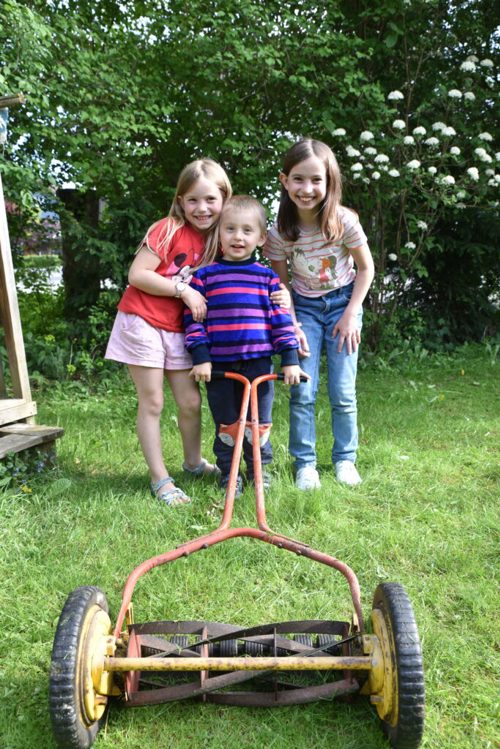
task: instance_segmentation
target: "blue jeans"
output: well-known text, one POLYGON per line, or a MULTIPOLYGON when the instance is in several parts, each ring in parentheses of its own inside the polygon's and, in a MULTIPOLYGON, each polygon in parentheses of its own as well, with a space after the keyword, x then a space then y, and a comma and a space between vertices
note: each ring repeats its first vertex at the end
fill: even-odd
MULTIPOLYGON (((331 425, 333 436, 332 461, 348 460, 355 462, 358 443, 356 392, 355 388, 358 356, 357 352, 347 355, 345 343, 341 352, 337 352, 338 336, 332 338, 332 330, 342 315, 352 295, 353 283, 315 299, 305 297, 293 292, 293 300, 297 319, 301 324, 310 348, 310 357, 301 360, 301 367, 312 379, 291 388, 289 450, 295 461, 296 470, 307 465, 316 467, 316 443, 315 406, 319 383, 321 355, 324 346, 326 350, 329 401, 331 409, 331 425)), ((362 310, 360 310, 357 321, 360 329, 362 322, 362 310)))

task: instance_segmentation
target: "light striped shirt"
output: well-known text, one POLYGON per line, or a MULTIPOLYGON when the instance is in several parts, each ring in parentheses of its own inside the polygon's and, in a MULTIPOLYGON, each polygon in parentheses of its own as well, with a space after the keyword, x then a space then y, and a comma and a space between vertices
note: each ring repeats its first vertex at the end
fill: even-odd
POLYGON ((367 239, 356 214, 342 206, 339 211, 344 230, 342 238, 334 242, 326 241, 319 228, 307 230, 302 229, 297 240, 291 241, 281 237, 275 224, 270 230, 263 249, 264 256, 275 261, 287 260, 289 264, 292 288, 301 295, 312 298, 317 298, 326 294, 333 290, 350 284, 354 279, 356 274, 350 249, 367 245, 367 239))

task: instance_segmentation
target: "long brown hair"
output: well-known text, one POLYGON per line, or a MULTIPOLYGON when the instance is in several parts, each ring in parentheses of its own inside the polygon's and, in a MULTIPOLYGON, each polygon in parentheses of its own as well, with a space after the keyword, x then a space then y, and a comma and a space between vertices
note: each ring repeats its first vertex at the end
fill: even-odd
MULTIPOLYGON (((318 217, 319 225, 323 235, 327 241, 335 241, 341 238, 343 234, 343 226, 338 210, 341 206, 342 188, 342 177, 336 158, 330 147, 323 142, 308 138, 304 138, 295 143, 285 154, 282 171, 285 175, 289 175, 294 166, 303 161, 315 156, 321 160, 325 167, 327 184, 326 195, 320 207, 318 217)), ((277 223, 279 233, 287 240, 294 241, 298 239, 300 231, 297 208, 289 196, 288 192, 282 184, 277 223)))
MULTIPOLYGON (((160 256, 164 255, 176 231, 186 224, 185 216, 178 198, 186 194, 195 182, 202 177, 214 183, 220 191, 224 202, 232 195, 232 188, 226 173, 218 163, 208 158, 203 158, 194 161, 185 166, 179 176, 174 197, 168 215, 172 220, 166 222, 164 231, 160 237, 156 250, 160 256)), ((218 231, 218 220, 216 225, 208 232, 205 241, 205 249, 198 267, 212 262, 217 253, 219 240, 218 231)), ((149 229, 141 244, 149 247, 149 236, 151 232, 160 222, 156 222, 149 229)))

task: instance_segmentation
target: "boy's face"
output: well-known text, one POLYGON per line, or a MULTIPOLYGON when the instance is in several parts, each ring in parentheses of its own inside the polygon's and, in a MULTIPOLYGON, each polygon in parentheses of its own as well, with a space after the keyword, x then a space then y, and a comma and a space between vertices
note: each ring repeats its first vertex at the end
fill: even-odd
POLYGON ((235 208, 228 208, 222 215, 219 227, 219 234, 223 256, 225 260, 234 261, 241 261, 250 258, 256 247, 264 243, 267 232, 262 231, 257 213, 253 209, 235 208))

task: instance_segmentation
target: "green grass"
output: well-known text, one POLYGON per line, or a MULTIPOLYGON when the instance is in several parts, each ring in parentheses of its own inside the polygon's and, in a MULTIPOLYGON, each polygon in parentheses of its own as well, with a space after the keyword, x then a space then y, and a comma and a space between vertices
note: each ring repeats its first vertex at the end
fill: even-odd
MULTIPOLYGON (((490 351, 468 346, 449 358, 441 356, 395 368, 367 367, 360 371, 358 387, 361 439, 358 465, 365 482, 357 489, 342 488, 334 481, 330 461, 330 426, 325 391, 319 400, 319 454, 322 491, 303 494, 294 489, 287 452, 287 388, 278 386, 273 429, 276 480, 266 499, 270 527, 342 559, 356 571, 360 582, 365 616, 369 617, 373 592, 380 581, 398 581, 405 586, 413 604, 423 645, 427 695, 427 715, 423 746, 432 749, 492 749, 499 741, 497 705, 498 643, 498 392, 495 388, 496 368, 490 351)), ((186 482, 180 475, 181 452, 170 401, 166 407, 163 433, 167 462, 179 482, 197 498, 191 507, 164 511, 148 496, 145 467, 134 435, 135 397, 125 378, 102 395, 85 395, 76 390, 57 388, 38 396, 39 422, 63 426, 67 432, 58 445, 58 470, 30 484, 31 493, 9 491, 0 495, 0 558, 3 570, 0 603, 3 627, 0 642, 0 730, 2 749, 53 748, 47 703, 47 681, 54 628, 68 592, 81 585, 97 585, 106 592, 113 616, 117 613, 126 576, 139 562, 217 527, 222 505, 217 488, 209 483, 186 482)), ((134 596, 136 619, 210 619, 246 625, 297 618, 350 618, 351 604, 347 584, 339 574, 313 562, 248 539, 235 539, 151 572, 139 581, 134 596)), ((348 702, 326 702, 272 711, 180 703, 129 711, 114 704, 94 746, 98 749, 214 749, 299 748, 310 749, 382 749, 387 746, 367 697, 348 702)), ((253 495, 248 488, 237 505, 236 524, 254 525, 253 495)), ((206 455, 210 454, 212 427, 204 405, 206 455)))

